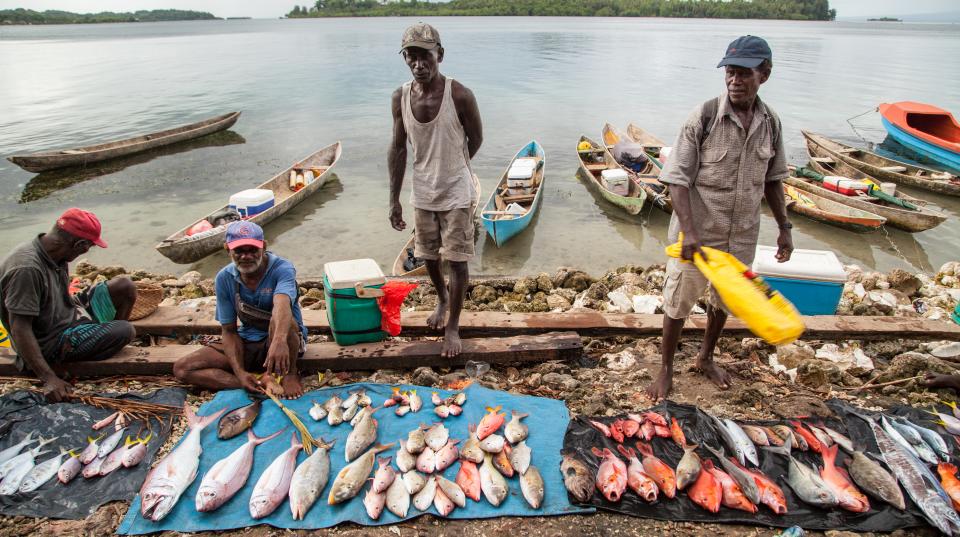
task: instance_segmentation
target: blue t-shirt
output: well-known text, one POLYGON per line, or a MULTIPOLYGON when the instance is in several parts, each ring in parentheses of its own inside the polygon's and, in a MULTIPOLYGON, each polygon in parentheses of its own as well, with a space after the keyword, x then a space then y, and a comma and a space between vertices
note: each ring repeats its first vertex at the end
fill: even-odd
MULTIPOLYGON (((298 290, 296 278, 296 270, 291 262, 266 251, 268 266, 256 289, 251 290, 241 282, 239 272, 233 263, 223 268, 216 276, 216 295, 217 299, 216 318, 223 325, 238 323, 235 295, 239 284, 240 301, 266 311, 273 311, 273 297, 277 294, 284 294, 290 297, 293 317, 306 341, 307 331, 303 323, 301 309, 297 300, 298 290)), ((261 341, 267 337, 267 332, 240 323, 238 333, 244 339, 250 341, 261 341)))

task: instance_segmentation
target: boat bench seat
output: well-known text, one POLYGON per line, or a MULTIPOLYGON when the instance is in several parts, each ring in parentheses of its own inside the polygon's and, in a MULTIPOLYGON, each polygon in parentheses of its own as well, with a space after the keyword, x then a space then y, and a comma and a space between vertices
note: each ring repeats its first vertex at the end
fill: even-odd
POLYGON ((888 166, 879 168, 887 172, 898 173, 903 173, 907 172, 907 168, 903 166, 888 166))
POLYGON ((601 171, 607 169, 608 165, 605 163, 598 163, 594 164, 584 164, 584 165, 588 171, 601 171))
POLYGON ((831 157, 811 157, 811 160, 819 163, 828 164, 834 164, 837 162, 831 157))
POLYGON ((514 196, 502 196, 502 200, 507 204, 515 202, 520 203, 532 202, 536 196, 535 192, 531 194, 520 195, 514 196))

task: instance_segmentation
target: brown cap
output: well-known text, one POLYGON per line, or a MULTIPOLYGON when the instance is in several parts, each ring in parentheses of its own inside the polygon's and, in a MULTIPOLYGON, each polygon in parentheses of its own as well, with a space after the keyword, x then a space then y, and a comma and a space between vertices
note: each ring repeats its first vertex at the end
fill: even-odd
POLYGON ((440 46, 440 38, 439 33, 432 25, 420 22, 407 28, 404 32, 402 39, 401 50, 411 47, 415 47, 430 50, 440 46))

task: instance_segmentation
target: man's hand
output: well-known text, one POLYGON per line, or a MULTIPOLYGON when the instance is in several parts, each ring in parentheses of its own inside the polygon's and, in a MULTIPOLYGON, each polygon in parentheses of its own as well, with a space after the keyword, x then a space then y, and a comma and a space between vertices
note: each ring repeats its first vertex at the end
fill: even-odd
POLYGON ((390 208, 389 220, 392 226, 395 230, 402 231, 406 228, 406 224, 403 219, 402 214, 402 206, 398 203, 391 203, 390 208))
POLYGON ((245 371, 237 373, 238 380, 239 379, 243 389, 247 390, 248 392, 257 393, 262 391, 262 384, 255 374, 245 371))
POLYGON ((791 231, 788 229, 781 229, 777 240, 778 250, 777 254, 775 256, 779 263, 783 263, 789 261, 794 250, 791 231))
POLYGON ((684 233, 681 254, 681 259, 689 261, 692 261, 694 253, 699 253, 705 262, 707 260, 707 256, 703 250, 699 238, 689 233, 684 233))
POLYGON ((45 382, 43 388, 43 392, 47 400, 53 403, 67 401, 70 393, 72 393, 73 389, 72 385, 58 377, 53 377, 45 382))
POLYGON ((280 339, 276 339, 274 343, 270 345, 264 365, 266 373, 280 376, 288 374, 290 364, 290 356, 289 349, 285 340, 280 339))

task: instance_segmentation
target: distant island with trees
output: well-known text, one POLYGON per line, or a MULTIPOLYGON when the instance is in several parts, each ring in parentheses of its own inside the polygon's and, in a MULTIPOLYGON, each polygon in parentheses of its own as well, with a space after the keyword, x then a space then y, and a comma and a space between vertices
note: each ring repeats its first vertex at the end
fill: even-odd
POLYGON ((829 8, 829 0, 452 0, 445 2, 433 2, 413 0, 317 0, 313 6, 295 6, 287 18, 386 16, 565 16, 632 17, 711 18, 744 19, 835 20, 836 10, 829 8))
POLYGON ((880 17, 878 18, 868 18, 867 21, 872 22, 903 22, 901 19, 892 17, 880 17))
POLYGON ((174 21, 201 20, 219 20, 219 18, 207 12, 189 11, 169 9, 163 10, 145 10, 124 13, 108 12, 82 14, 56 10, 47 10, 42 12, 21 8, 8 10, 0 10, 0 24, 9 25, 71 24, 174 21))

